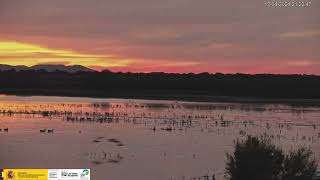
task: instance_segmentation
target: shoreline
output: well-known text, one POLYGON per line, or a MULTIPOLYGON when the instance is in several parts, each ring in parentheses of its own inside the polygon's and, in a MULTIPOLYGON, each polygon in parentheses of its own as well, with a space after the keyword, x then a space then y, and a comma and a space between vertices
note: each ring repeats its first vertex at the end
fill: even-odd
POLYGON ((216 103, 242 103, 271 104, 282 104, 291 105, 314 106, 320 106, 320 99, 308 99, 298 98, 294 99, 290 98, 277 98, 255 97, 248 97, 226 96, 218 96, 199 94, 177 94, 164 92, 152 93, 140 93, 134 92, 130 94, 129 93, 117 92, 118 93, 112 92, 91 91, 87 91, 55 90, 31 90, 5 89, 0 89, 0 94, 4 95, 19 96, 34 96, 67 97, 92 98, 103 99, 128 99, 151 100, 158 100, 179 101, 183 102, 216 103))

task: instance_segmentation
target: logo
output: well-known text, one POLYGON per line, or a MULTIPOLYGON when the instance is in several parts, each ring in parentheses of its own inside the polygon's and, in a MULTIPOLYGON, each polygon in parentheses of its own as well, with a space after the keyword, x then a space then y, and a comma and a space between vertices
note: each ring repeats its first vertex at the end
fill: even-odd
POLYGON ((7 178, 10 179, 14 179, 15 177, 15 175, 13 171, 8 171, 7 174, 7 178))
POLYGON ((49 179, 58 179, 58 172, 55 170, 49 170, 48 177, 49 175, 49 179))
POLYGON ((68 176, 68 172, 66 171, 61 171, 61 176, 66 177, 68 176))
POLYGON ((74 177, 72 178, 76 177, 80 177, 79 176, 78 172, 73 171, 71 172, 66 170, 62 170, 61 172, 61 176, 62 178, 65 177, 69 177, 67 178, 74 177))
POLYGON ((85 169, 84 169, 80 176, 82 177, 86 177, 85 176, 89 175, 89 170, 85 169))

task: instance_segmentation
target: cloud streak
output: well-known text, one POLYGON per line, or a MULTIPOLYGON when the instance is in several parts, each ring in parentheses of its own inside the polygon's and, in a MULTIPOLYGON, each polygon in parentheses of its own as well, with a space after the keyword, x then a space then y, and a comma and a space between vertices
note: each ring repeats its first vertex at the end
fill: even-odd
POLYGON ((56 64, 62 60, 63 64, 68 65, 82 64, 88 66, 94 64, 98 66, 110 67, 127 66, 130 61, 128 60, 116 59, 112 59, 109 57, 101 55, 85 54, 72 51, 64 50, 51 49, 37 45, 30 44, 17 42, 0 42, 0 53, 1 63, 15 65, 26 65, 30 66, 32 65, 46 63, 46 64, 51 63, 56 64))
POLYGON ((318 31, 310 31, 294 32, 288 32, 280 34, 280 37, 285 38, 305 38, 320 37, 320 30, 318 31))

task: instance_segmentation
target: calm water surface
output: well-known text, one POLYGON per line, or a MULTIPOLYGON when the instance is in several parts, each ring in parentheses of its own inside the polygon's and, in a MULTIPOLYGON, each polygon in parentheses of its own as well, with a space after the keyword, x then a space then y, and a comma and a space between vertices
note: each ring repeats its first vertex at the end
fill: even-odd
POLYGON ((305 107, 276 104, 208 103, 198 103, 174 101, 113 99, 50 97, 41 96, 33 97, 0 96, 0 162, 1 168, 91 168, 93 180, 130 180, 134 179, 167 180, 186 180, 206 175, 215 175, 218 180, 223 179, 226 152, 232 152, 234 140, 243 138, 247 135, 268 135, 274 143, 288 151, 301 146, 311 147, 318 159, 320 155, 320 107, 305 107), (46 129, 46 133, 40 133, 41 129, 46 129), (47 133, 48 129, 54 129, 52 133, 47 133), (9 128, 8 132, 4 132, 5 128, 9 128))

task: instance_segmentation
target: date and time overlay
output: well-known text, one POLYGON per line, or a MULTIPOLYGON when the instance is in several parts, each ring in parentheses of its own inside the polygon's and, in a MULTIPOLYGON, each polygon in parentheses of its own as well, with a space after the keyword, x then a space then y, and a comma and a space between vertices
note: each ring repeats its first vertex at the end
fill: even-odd
POLYGON ((265 1, 265 6, 270 7, 286 7, 303 8, 307 8, 312 6, 312 1, 283 1, 279 0, 281 1, 265 1))

